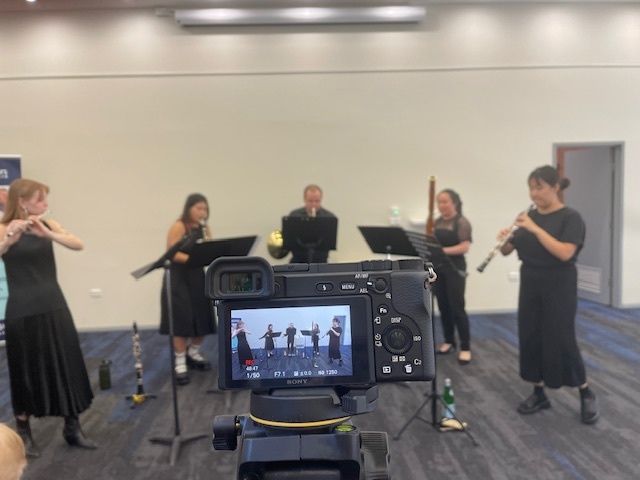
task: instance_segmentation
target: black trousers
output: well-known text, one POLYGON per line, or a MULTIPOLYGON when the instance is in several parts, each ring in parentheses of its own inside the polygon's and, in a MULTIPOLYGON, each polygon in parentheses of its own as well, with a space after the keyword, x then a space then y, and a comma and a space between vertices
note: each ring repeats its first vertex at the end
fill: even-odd
POLYGON ((543 268, 534 268, 521 266, 518 318, 520 351, 520 374, 523 379, 530 382, 543 382, 547 387, 556 388, 563 386, 578 387, 586 382, 585 368, 575 335, 575 319, 577 307, 577 272, 575 266, 551 269, 543 268))
POLYGON ((459 336, 461 350, 470 350, 470 329, 468 316, 465 309, 465 299, 466 277, 460 274, 452 265, 445 263, 438 267, 436 270, 438 277, 434 286, 434 292, 438 303, 445 341, 456 346, 455 333, 456 328, 459 336))

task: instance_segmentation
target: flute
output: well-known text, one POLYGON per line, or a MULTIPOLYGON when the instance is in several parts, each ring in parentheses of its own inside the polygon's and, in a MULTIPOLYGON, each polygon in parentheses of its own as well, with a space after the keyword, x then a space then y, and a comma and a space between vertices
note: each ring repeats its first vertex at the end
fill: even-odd
MULTIPOLYGON (((40 220, 44 217, 50 214, 50 210, 48 210, 41 214, 42 215, 37 216, 37 219, 40 220)), ((6 233, 8 237, 12 237, 16 232, 14 231, 10 231, 6 233)), ((32 220, 28 220, 27 222, 29 226, 29 227, 34 224, 32 220)))
MULTIPOLYGON (((501 239, 500 239, 489 253, 483 262, 477 267, 477 271, 482 273, 495 256, 502 248, 505 245, 512 239, 513 235, 520 227, 514 222, 511 226, 508 233, 501 239)), ((527 212, 531 211, 535 207, 531 204, 526 211, 527 212)))

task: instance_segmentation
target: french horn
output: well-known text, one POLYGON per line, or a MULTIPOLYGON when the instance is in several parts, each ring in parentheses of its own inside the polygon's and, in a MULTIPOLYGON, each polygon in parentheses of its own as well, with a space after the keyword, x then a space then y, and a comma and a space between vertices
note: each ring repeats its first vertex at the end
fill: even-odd
POLYGON ((283 244, 284 242, 283 238, 282 231, 277 229, 270 233, 267 242, 267 248, 269 253, 273 258, 277 259, 281 259, 288 255, 289 251, 285 249, 283 244))

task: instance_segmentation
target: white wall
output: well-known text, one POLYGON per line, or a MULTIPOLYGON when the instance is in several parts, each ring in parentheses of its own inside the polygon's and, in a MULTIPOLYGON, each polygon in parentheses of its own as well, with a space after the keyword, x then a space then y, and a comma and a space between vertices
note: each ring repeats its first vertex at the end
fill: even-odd
MULTIPOLYGON (((279 225, 280 215, 301 204, 301 187, 313 181, 325 188, 325 205, 340 217, 339 250, 331 256, 334 261, 352 261, 372 257, 355 226, 386 223, 390 205, 398 205, 405 219, 426 216, 428 176, 437 175, 438 188, 452 187, 462 194, 465 213, 474 225, 474 244, 468 258, 472 270, 494 245, 496 232, 529 204, 525 178, 535 166, 552 162, 552 143, 625 141, 625 173, 622 301, 626 305, 640 304, 640 290, 634 287, 635 273, 640 267, 640 195, 634 185, 639 177, 640 131, 640 7, 632 5, 515 5, 431 6, 427 23, 417 27, 327 27, 182 30, 169 18, 155 16, 153 11, 81 12, 3 15, 0 19, 0 151, 23 155, 23 175, 50 183, 52 216, 83 238, 88 246, 82 253, 57 250, 61 282, 80 329, 158 323, 160 272, 135 282, 128 272, 155 258, 164 248, 166 230, 178 215, 187 194, 197 190, 207 195, 212 205, 212 226, 215 237, 268 233, 279 225), (102 288, 103 298, 89 298, 90 288, 102 288)), ((483 275, 471 271, 467 297, 470 312, 515 309, 517 284, 508 282, 507 273, 517 268, 516 258, 496 259, 483 275)), ((263 240, 255 253, 267 256, 263 240)))

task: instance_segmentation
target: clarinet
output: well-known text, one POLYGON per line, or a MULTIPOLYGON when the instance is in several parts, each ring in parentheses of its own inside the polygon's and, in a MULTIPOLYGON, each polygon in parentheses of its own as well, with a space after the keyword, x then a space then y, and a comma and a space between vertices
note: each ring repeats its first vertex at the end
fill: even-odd
POLYGON ((142 350, 140 342, 140 338, 137 327, 137 325, 134 321, 133 326, 133 334, 132 338, 133 346, 133 353, 135 361, 136 380, 137 386, 136 394, 132 395, 134 403, 141 403, 144 401, 145 393, 143 383, 143 377, 142 350))
MULTIPOLYGON (((500 239, 489 253, 485 259, 477 268, 478 272, 482 273, 495 256, 502 248, 505 245, 513 238, 513 234, 520 228, 514 222, 511 226, 507 235, 500 239)), ((535 207, 532 205, 525 211, 527 212, 531 211, 535 207)))

